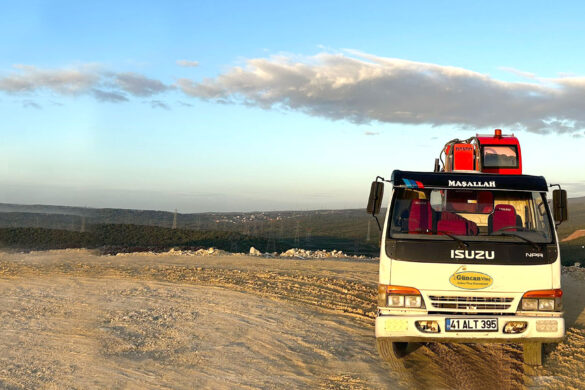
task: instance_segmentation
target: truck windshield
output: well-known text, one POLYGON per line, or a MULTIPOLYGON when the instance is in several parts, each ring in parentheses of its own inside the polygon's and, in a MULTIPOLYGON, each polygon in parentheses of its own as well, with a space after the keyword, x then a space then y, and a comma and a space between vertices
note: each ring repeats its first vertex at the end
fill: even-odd
POLYGON ((392 238, 407 239, 451 240, 455 237, 466 242, 481 241, 492 241, 532 243, 552 243, 551 221, 546 207, 544 194, 525 191, 441 189, 420 189, 396 188, 394 194, 389 222, 388 236, 392 238))

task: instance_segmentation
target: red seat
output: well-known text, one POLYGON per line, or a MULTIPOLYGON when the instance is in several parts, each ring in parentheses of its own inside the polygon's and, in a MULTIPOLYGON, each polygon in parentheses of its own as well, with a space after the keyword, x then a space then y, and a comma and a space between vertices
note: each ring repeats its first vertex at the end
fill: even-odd
MULTIPOLYGON (((499 204, 495 206, 493 214, 489 216, 488 225, 488 229, 490 233, 495 232, 505 227, 512 226, 517 226, 517 217, 515 209, 513 206, 505 204, 499 204)), ((516 231, 516 228, 510 228, 506 231, 516 231)))
POLYGON ((439 234, 446 233, 458 235, 467 235, 467 226, 465 221, 459 220, 440 220, 437 224, 437 233, 439 234))
POLYGON ((416 199, 412 200, 409 213, 408 226, 409 233, 424 233, 432 231, 433 223, 433 213, 429 201, 424 199, 416 199))

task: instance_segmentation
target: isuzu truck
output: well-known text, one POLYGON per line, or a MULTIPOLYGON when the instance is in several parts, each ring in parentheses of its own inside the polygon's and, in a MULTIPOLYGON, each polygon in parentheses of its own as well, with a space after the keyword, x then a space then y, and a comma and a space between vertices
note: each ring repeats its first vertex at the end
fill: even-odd
POLYGON ((432 172, 422 172, 395 170, 389 180, 379 177, 372 184, 367 210, 375 217, 382 231, 379 271, 378 305, 375 329, 377 348, 383 360, 397 362, 408 353, 410 343, 444 342, 449 343, 518 343, 523 345, 525 363, 536 366, 542 363, 543 344, 560 342, 565 333, 562 302, 561 264, 556 225, 567 219, 566 191, 554 189, 552 205, 547 198, 549 186, 543 176, 523 175, 520 145, 515 136, 504 136, 499 128, 494 135, 476 136, 466 140, 453 140, 446 144, 432 172), (378 221, 385 181, 393 186, 383 225, 378 221))

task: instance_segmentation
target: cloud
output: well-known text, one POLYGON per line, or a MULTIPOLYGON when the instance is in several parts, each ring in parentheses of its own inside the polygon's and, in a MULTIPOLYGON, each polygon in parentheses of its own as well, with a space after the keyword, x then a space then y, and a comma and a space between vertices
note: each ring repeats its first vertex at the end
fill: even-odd
POLYGON ((193 105, 189 103, 182 101, 177 101, 178 104, 185 107, 193 107, 193 105))
POLYGON ((369 136, 376 136, 380 134, 379 132, 367 131, 366 132, 365 130, 364 135, 369 136))
POLYGON ((176 63, 178 66, 185 67, 195 67, 199 66, 199 62, 198 61, 186 60, 182 59, 184 60, 177 60, 176 63))
POLYGON ((167 110, 170 110, 170 107, 165 103, 159 100, 150 100, 152 101, 148 102, 151 106, 151 108, 159 108, 167 110))
POLYGON ((115 78, 117 86, 122 90, 136 96, 143 97, 152 96, 166 91, 173 88, 166 85, 159 80, 151 79, 139 74, 131 72, 127 72, 125 73, 119 73, 112 76, 115 78))
POLYGON ((107 71, 95 64, 86 64, 73 68, 51 69, 44 69, 28 65, 14 65, 15 71, 7 75, 0 75, 0 92, 12 94, 24 94, 30 96, 36 93, 46 91, 57 95, 70 96, 89 95, 102 102, 112 102, 116 103, 128 101, 127 95, 138 97, 149 97, 166 92, 175 88, 160 81, 134 72, 115 72, 107 71))
POLYGON ((115 103, 124 102, 128 101, 128 98, 120 92, 110 91, 106 91, 95 88, 92 91, 93 96, 99 101, 104 102, 110 102, 115 103))
POLYGON ((350 50, 343 53, 323 53, 310 57, 277 56, 249 59, 244 67, 236 66, 215 77, 198 81, 182 78, 177 81, 177 86, 187 95, 208 101, 238 103, 267 109, 284 108, 334 120, 346 120, 356 123, 369 123, 373 121, 404 124, 449 125, 465 128, 491 128, 500 127, 511 130, 523 129, 537 133, 573 133, 585 128, 585 77, 567 77, 552 79, 544 79, 522 72, 530 80, 525 82, 505 82, 468 69, 375 56, 350 50))
POLYGON ((41 109, 42 109, 41 105, 31 100, 23 100, 22 102, 22 106, 25 108, 41 109))
POLYGON ((28 92, 32 92, 41 89, 46 89, 59 94, 66 95, 75 95, 84 92, 100 81, 100 76, 95 66, 87 65, 80 68, 52 69, 41 69, 34 66, 18 64, 13 67, 19 71, 0 79, 0 91, 11 93, 28 92))
POLYGON ((500 70, 516 75, 523 78, 533 79, 537 78, 536 74, 515 69, 516 68, 506 67, 499 67, 500 70))
MULTIPOLYGON (((570 75, 554 78, 542 78, 537 75, 508 68, 499 68, 522 76, 522 82, 506 82, 468 69, 383 57, 347 50, 341 53, 328 51, 309 57, 285 55, 248 59, 244 66, 232 67, 215 77, 196 80, 181 78, 172 85, 136 72, 114 72, 96 64, 83 64, 72 67, 47 69, 29 65, 15 65, 13 72, 0 74, 0 92, 16 95, 24 95, 31 103, 39 92, 62 96, 89 96, 101 102, 122 103, 134 97, 153 99, 177 88, 189 96, 221 104, 240 104, 268 109, 287 109, 333 120, 345 120, 360 124, 379 122, 439 126, 446 125, 468 128, 486 129, 499 127, 513 131, 525 129, 536 133, 555 133, 581 134, 585 127, 585 76, 570 75)), ((148 103, 154 108, 170 109, 169 105, 161 100, 152 100, 148 103)), ((179 60, 178 65, 194 66, 197 61, 179 60)), ((190 103, 180 102, 185 107, 190 103)))

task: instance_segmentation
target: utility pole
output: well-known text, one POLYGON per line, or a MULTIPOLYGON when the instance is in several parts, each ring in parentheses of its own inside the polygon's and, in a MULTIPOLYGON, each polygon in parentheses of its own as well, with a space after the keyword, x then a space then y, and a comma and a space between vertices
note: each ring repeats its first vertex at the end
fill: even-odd
POLYGON ((173 220, 172 229, 176 229, 177 227, 177 209, 175 209, 174 212, 173 220))
POLYGON ((371 220, 372 219, 368 218, 367 235, 366 242, 368 242, 370 241, 371 233, 371 220))
POLYGON ((295 247, 299 248, 300 244, 300 221, 298 220, 296 221, 295 236, 294 243, 295 247))

